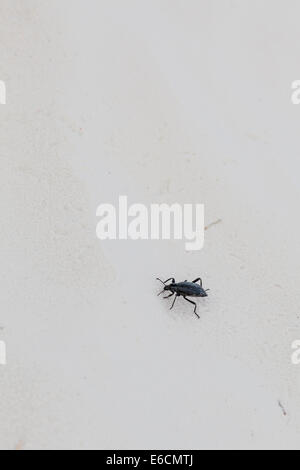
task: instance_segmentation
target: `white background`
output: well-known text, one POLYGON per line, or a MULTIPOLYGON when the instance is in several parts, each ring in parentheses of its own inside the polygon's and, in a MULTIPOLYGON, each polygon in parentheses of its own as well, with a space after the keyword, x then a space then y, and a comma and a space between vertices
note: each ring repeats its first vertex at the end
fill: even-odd
POLYGON ((299 0, 0 0, 0 78, 7 84, 7 105, 0 107, 1 312, 0 339, 7 343, 7 366, 0 366, 0 449, 109 449, 118 448, 197 449, 300 448, 300 366, 291 365, 291 343, 300 337, 299 238, 299 137, 300 107, 291 105, 291 82, 300 78, 299 0), (120 194, 128 195, 130 203, 205 203, 207 225, 221 218, 222 222, 206 231, 205 249, 200 252, 186 253, 183 242, 101 242, 96 239, 96 207, 103 202, 117 203, 120 194), (192 315, 193 307, 180 299, 171 313, 168 302, 156 297, 160 288, 154 278, 174 276, 179 280, 203 277, 205 288, 211 288, 210 298, 199 301, 200 322, 192 315))

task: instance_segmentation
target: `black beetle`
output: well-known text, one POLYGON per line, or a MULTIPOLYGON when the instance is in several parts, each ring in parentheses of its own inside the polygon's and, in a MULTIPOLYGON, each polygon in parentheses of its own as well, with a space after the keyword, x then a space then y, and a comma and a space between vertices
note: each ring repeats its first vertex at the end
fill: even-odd
POLYGON ((156 279, 161 282, 164 286, 164 290, 159 294, 159 296, 167 291, 172 293, 168 296, 163 299, 167 299, 176 295, 174 301, 170 310, 172 310, 178 297, 182 296, 184 299, 195 306, 194 311, 195 315, 200 319, 200 317, 197 313, 197 304, 186 297, 206 297, 208 296, 207 292, 210 290, 203 290, 203 284, 201 278, 198 278, 192 282, 185 281, 180 283, 176 283, 175 279, 171 278, 164 282, 158 278, 156 279), (166 284, 172 280, 171 284, 166 284), (200 284, 197 283, 200 282, 200 284))

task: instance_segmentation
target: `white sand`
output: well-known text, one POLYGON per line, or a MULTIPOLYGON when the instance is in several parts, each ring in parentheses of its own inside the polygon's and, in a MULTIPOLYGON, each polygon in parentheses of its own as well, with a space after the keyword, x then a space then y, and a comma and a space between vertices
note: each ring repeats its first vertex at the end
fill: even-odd
POLYGON ((292 0, 150 0, 0 0, 0 79, 7 81, 7 106, 0 106, 1 244, 1 294, 0 339, 6 341, 8 365, 0 367, 0 449, 96 448, 227 448, 300 448, 300 366, 291 366, 291 342, 300 338, 299 241, 299 135, 300 107, 290 105, 290 82, 300 78, 299 2, 292 0), (97 206, 103 202, 117 202, 119 194, 127 194, 131 202, 205 203, 207 225, 219 219, 223 222, 208 229, 204 251, 186 254, 183 242, 99 242, 95 236, 97 206), (193 318, 192 307, 180 300, 172 313, 157 293, 159 288, 154 278, 174 275, 181 280, 202 276, 212 295, 200 303, 201 322, 193 318))

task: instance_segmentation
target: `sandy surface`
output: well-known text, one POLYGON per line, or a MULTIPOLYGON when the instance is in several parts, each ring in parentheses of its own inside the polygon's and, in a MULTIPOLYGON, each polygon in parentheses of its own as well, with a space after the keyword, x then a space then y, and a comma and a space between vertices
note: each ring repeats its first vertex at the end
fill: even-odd
POLYGON ((291 365, 291 342, 300 338, 299 243, 299 135, 300 107, 290 104, 291 82, 300 78, 299 1, 289 0, 150 0, 0 0, 0 77, 8 87, 7 105, 0 108, 1 302, 0 339, 6 341, 8 365, 0 367, 0 449, 176 448, 244 448, 300 448, 300 367, 291 365), (133 203, 205 203, 207 225, 222 220, 208 229, 203 251, 187 254, 183 242, 101 242, 96 239, 96 207, 103 202, 116 202, 122 193, 133 203), (189 305, 179 300, 173 313, 157 294, 159 288, 154 278, 174 276, 181 280, 202 276, 212 295, 200 303, 201 321, 194 319, 189 305))

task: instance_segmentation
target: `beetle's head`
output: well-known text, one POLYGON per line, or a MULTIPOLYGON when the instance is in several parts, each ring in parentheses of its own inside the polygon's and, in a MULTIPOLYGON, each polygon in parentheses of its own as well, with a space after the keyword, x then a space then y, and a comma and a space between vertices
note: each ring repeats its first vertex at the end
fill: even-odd
POLYGON ((161 279, 156 279, 159 281, 164 285, 164 288, 162 292, 161 291, 159 295, 158 293, 158 296, 162 295, 164 292, 168 291, 172 291, 172 287, 171 289, 172 284, 168 285, 164 283, 161 279))

